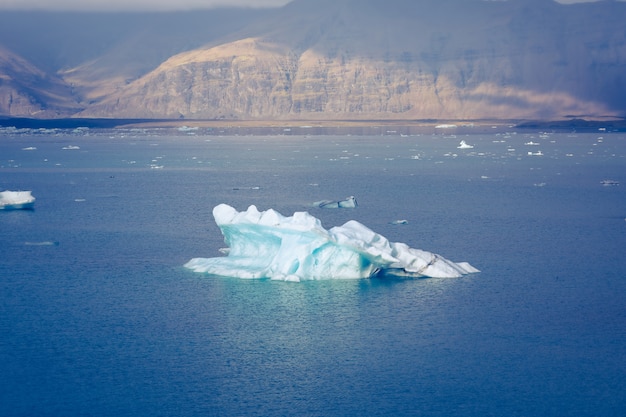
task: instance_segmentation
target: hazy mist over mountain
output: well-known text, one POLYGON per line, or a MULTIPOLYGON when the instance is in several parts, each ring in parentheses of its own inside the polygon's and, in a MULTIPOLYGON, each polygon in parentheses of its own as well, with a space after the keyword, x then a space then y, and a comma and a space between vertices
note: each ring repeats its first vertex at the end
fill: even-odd
POLYGON ((565 5, 548 0, 295 0, 280 8, 227 8, 159 13, 6 11, 0 12, 0 116, 61 117, 244 119, 438 119, 516 118, 551 119, 575 115, 589 117, 626 115, 626 3, 611 1, 565 5))

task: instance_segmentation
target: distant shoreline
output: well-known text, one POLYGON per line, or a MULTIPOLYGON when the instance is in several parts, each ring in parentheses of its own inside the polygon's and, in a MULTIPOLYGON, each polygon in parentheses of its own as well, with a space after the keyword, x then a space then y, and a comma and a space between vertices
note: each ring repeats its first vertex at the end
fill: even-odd
POLYGON ((458 127, 466 129, 471 128, 478 130, 495 127, 506 127, 523 129, 582 131, 626 131, 626 118, 608 118, 604 120, 589 120, 581 118, 574 118, 563 120, 548 121, 536 120, 435 120, 431 119, 417 120, 401 120, 393 119, 371 120, 236 120, 228 119, 212 120, 190 119, 123 119, 101 118, 67 118, 51 119, 17 118, 6 117, 0 119, 0 127, 8 127, 38 129, 73 129, 81 127, 109 129, 122 128, 260 128, 371 128, 382 127, 393 128, 406 127, 439 128, 443 130, 451 130, 458 127))

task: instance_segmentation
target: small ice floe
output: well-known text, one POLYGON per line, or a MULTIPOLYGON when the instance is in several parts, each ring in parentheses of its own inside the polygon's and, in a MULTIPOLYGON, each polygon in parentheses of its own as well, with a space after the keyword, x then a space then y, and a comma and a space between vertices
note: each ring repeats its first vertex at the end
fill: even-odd
POLYGON ((32 242, 28 241, 23 243, 25 244, 23 245, 30 246, 58 246, 60 242, 56 241, 48 241, 32 242))
POLYGON ((78 150, 81 148, 78 146, 73 145, 70 145, 62 147, 63 150, 78 150))
POLYGON ((32 191, 10 191, 6 191, 0 192, 0 210, 9 210, 30 209, 34 208, 35 197, 31 195, 32 191))
POLYGON ((245 186, 241 187, 233 187, 233 190, 259 190, 262 188, 259 186, 245 186))
POLYGON ((198 130, 198 127, 180 126, 177 130, 181 132, 193 132, 198 130))
POLYGON ((88 134, 89 130, 89 127, 78 127, 71 132, 74 134, 88 134))
POLYGON ((461 140, 459 146, 456 147, 459 149, 470 149, 474 148, 474 146, 466 143, 464 140, 461 140))
POLYGON ((540 151, 536 151, 538 152, 528 152, 528 155, 531 156, 543 156, 543 153, 540 151))
POLYGON ((29 147, 22 148, 22 150, 27 151, 32 151, 37 150, 37 148, 33 146, 29 146, 29 147))
POLYGON ((452 129, 457 127, 457 125, 453 124, 441 124, 434 127, 437 129, 452 129))
POLYGON ((525 143, 526 146, 537 146, 540 144, 536 142, 533 142, 532 140, 530 141, 525 143))
POLYGON ((409 223, 408 220, 402 219, 398 219, 400 220, 395 220, 390 222, 390 224, 395 225, 405 225, 409 223))
POLYGON ((602 180, 601 183, 604 186, 618 186, 619 184, 619 182, 615 180, 605 179, 607 180, 602 180))
POLYGON ((312 204, 316 207, 328 209, 337 208, 353 208, 357 207, 357 202, 354 196, 351 196, 345 199, 337 201, 335 200, 324 200, 315 202, 312 204))

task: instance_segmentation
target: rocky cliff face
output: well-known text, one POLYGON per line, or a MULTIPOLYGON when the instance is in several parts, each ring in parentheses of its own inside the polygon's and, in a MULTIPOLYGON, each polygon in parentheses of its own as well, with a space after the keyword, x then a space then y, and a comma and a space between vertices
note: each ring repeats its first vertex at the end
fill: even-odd
POLYGON ((626 14, 626 3, 612 2, 590 3, 566 6, 549 1, 529 0, 490 1, 474 0, 297 0, 222 40, 215 40, 205 46, 174 55, 149 72, 92 99, 78 115, 88 117, 192 118, 213 119, 394 119, 557 118, 569 115, 623 115, 626 111, 626 32, 623 25, 626 14))

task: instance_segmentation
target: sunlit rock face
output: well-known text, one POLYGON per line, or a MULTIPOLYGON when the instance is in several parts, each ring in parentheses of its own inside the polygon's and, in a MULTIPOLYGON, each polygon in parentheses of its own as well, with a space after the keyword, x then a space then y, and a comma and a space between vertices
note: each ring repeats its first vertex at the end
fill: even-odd
POLYGON ((576 115, 620 115, 626 110, 626 87, 621 69, 626 61, 626 39, 622 29, 626 11, 626 4, 605 2, 568 6, 549 1, 524 1, 440 0, 435 1, 373 0, 367 2, 351 0, 324 1, 312 0, 293 2, 237 39, 192 50, 173 56, 149 73, 86 109, 83 115, 106 116, 267 119, 443 119, 518 118, 545 119, 576 115))
POLYGON ((588 2, 566 5, 548 0, 483 1, 474 0, 295 0, 281 8, 159 14, 159 22, 148 16, 85 15, 77 28, 90 27, 91 36, 76 32, 73 15, 44 27, 12 23, 10 18, 0 16, 0 114, 51 116, 71 113, 82 117, 132 118, 344 120, 471 119, 551 119, 576 116, 622 116, 626 110, 626 85, 623 68, 626 62, 625 1, 588 2), (3 62, 16 62, 2 48, 3 44, 46 69, 43 75, 23 66, 17 71, 5 71, 3 62), (27 38, 42 29, 47 36, 37 38, 35 51, 14 40, 27 38))
POLYGON ((246 211, 240 212, 224 203, 214 208, 213 215, 225 238, 228 256, 213 258, 193 258, 184 266, 195 271, 217 275, 251 279, 260 278, 289 281, 336 279, 355 279, 389 275, 415 277, 454 278, 479 271, 467 263, 454 263, 434 253, 411 248, 407 244, 390 242, 384 237, 352 219, 343 225, 326 230, 318 219, 306 212, 296 212, 292 217, 286 217, 272 209, 261 212, 254 206, 250 206, 246 211))

